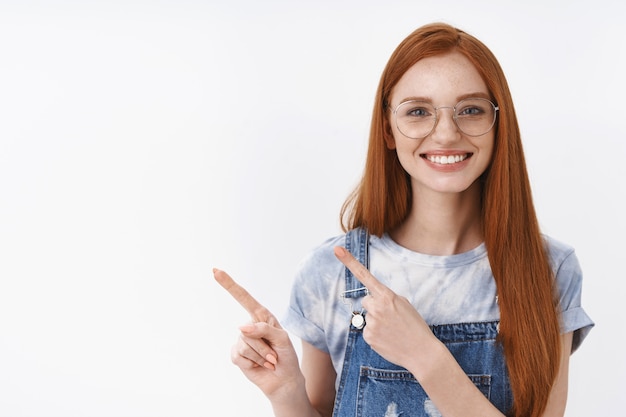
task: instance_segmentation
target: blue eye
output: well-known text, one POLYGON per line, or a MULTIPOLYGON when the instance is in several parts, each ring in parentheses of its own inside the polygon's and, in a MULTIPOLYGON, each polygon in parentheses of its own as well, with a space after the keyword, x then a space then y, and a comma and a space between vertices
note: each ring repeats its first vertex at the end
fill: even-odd
POLYGON ((428 117, 432 115, 432 114, 433 113, 426 108, 422 107, 415 107, 407 109, 406 114, 407 116, 420 117, 428 117))
POLYGON ((474 116, 481 115, 485 113, 485 110, 480 107, 476 106, 469 106, 464 108, 457 111, 457 115, 462 116, 474 116))

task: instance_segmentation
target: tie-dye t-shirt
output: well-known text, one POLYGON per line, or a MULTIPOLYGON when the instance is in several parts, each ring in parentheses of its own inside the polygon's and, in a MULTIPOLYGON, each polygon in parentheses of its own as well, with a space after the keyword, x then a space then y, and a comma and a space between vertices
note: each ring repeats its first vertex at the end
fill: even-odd
MULTIPOLYGON (((400 246, 386 234, 381 237, 370 236, 369 259, 371 273, 380 281, 398 294, 408 298, 429 325, 492 321, 499 320, 499 311, 496 295, 496 288, 484 244, 464 253, 447 256, 436 256, 417 253, 400 246)), ((293 334, 319 349, 330 354, 335 369, 340 376, 352 311, 361 311, 360 299, 347 299, 341 296, 345 288, 345 268, 333 254, 334 246, 344 246, 345 235, 341 235, 327 240, 304 259, 294 281, 290 303, 283 325, 293 334)), ((553 269, 556 275, 562 313, 561 329, 563 333, 574 332, 573 349, 576 350, 594 324, 581 306, 582 273, 573 248, 545 236, 553 269)))

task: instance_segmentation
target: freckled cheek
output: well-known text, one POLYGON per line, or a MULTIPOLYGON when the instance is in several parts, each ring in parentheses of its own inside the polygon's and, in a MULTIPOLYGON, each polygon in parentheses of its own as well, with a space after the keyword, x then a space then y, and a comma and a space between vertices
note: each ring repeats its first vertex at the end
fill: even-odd
POLYGON ((484 146, 483 148, 484 158, 485 158, 487 162, 486 163, 488 167, 491 163, 493 159, 494 153, 494 138, 492 137, 488 139, 491 142, 488 142, 488 146, 484 146))
POLYGON ((419 146, 421 141, 417 140, 409 139, 403 140, 401 139, 396 141, 397 146, 396 149, 397 154, 400 161, 403 165, 408 164, 414 164, 417 159, 418 161, 421 157, 420 146, 419 146))

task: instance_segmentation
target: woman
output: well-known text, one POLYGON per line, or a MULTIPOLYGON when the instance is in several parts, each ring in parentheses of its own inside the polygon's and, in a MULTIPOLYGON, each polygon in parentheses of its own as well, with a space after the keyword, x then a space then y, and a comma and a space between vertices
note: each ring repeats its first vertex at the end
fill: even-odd
POLYGON ((433 24, 417 29, 396 48, 382 75, 375 102, 366 167, 362 181, 342 209, 342 224, 347 234, 326 241, 304 261, 294 283, 290 307, 284 325, 303 340, 301 367, 286 332, 276 319, 223 271, 214 270, 216 279, 252 314, 253 323, 241 327, 241 338, 233 349, 232 360, 270 399, 276 416, 563 416, 566 403, 569 355, 579 346, 593 324, 580 306, 581 272, 573 249, 541 234, 533 206, 516 117, 506 79, 494 55, 478 39, 445 24, 433 24))

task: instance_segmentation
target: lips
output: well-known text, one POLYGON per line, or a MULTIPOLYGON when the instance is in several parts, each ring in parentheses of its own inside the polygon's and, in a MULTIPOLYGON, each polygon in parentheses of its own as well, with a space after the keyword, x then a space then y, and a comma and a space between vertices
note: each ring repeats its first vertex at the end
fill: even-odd
POLYGON ((421 156, 426 159, 435 164, 442 165, 449 165, 461 162, 468 158, 473 154, 469 153, 465 153, 465 154, 443 155, 422 154, 421 156))

